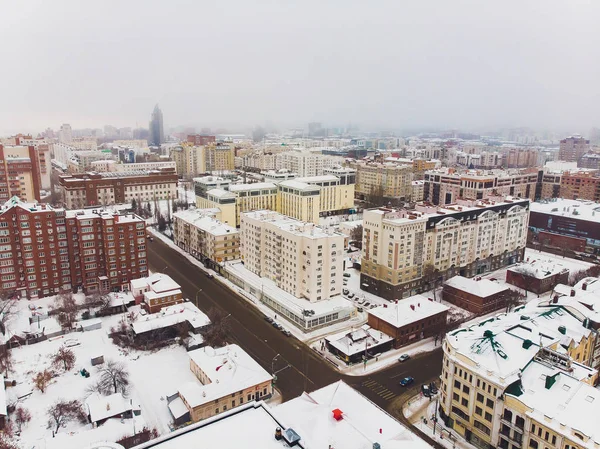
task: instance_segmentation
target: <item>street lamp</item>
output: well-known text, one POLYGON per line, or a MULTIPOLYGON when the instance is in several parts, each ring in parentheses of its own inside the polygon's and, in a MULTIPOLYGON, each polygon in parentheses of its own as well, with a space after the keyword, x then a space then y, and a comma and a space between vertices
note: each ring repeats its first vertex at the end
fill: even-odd
POLYGON ((202 290, 201 288, 199 289, 198 290, 195 295, 195 304, 197 308, 198 306, 198 294, 203 291, 202 290))
POLYGON ((274 373, 274 363, 276 360, 280 355, 279 352, 272 360, 272 366, 271 373, 274 373))

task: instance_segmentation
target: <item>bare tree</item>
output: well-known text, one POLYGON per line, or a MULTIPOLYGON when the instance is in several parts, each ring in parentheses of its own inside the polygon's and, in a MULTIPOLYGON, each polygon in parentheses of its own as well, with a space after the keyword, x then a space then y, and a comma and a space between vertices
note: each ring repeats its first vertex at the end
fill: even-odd
POLYGON ((7 330, 8 323, 13 316, 15 315, 16 311, 16 303, 18 300, 17 296, 12 292, 5 290, 0 290, 0 331, 5 334, 7 330))
POLYGON ((58 320, 61 325, 63 329, 72 329, 73 325, 77 318, 78 308, 72 292, 63 292, 57 296, 56 300, 54 305, 55 309, 59 311, 58 320))
POLYGON ((208 311, 207 315, 211 321, 211 325, 207 326, 203 333, 203 337, 207 344, 207 345, 215 347, 223 347, 227 342, 227 335, 229 331, 229 326, 227 321, 228 315, 226 316, 222 309, 212 308, 208 311))
POLYGON ((351 230, 350 237, 351 240, 357 242, 361 242, 362 245, 363 233, 363 225, 358 225, 351 230))
POLYGON ((48 410, 49 421, 49 426, 55 427, 54 433, 57 433, 60 428, 65 426, 68 422, 77 420, 83 423, 87 422, 86 414, 80 401, 76 400, 67 401, 59 400, 52 405, 48 410))
POLYGON ((504 300, 506 307, 506 312, 507 312, 521 304, 525 301, 525 295, 524 295, 517 291, 512 289, 508 289, 500 296, 500 300, 504 300))
POLYGON ((111 298, 109 294, 104 294, 98 291, 97 291, 85 296, 84 303, 89 312, 94 307, 99 307, 103 311, 109 307, 111 302, 111 298))
POLYGON ((435 267, 432 263, 427 263, 423 265, 422 274, 423 279, 426 284, 426 290, 433 288, 434 301, 437 301, 436 294, 436 279, 438 272, 435 267))
POLYGON ((43 393, 44 393, 48 385, 52 378, 52 374, 49 370, 45 369, 44 371, 39 372, 34 376, 33 380, 35 387, 43 393))
POLYGON ((18 432, 21 432, 22 428, 23 425, 26 424, 31 421, 31 414, 28 409, 20 406, 16 408, 15 413, 15 423, 17 424, 18 432))
POLYGON ((368 207, 380 207, 385 205, 385 198, 384 193, 385 193, 384 189, 382 185, 377 185, 372 188, 366 198, 365 197, 368 207))
POLYGON ((2 345, 0 348, 0 371, 6 375, 13 369, 14 360, 12 356, 12 352, 10 350, 7 345, 2 345))
POLYGON ((99 383, 99 388, 102 393, 107 395, 119 392, 124 394, 127 392, 129 385, 129 373, 126 367, 123 363, 112 360, 107 360, 103 367, 99 369, 100 378, 99 383))
POLYGON ((57 367, 63 366, 65 372, 73 368, 75 363, 76 357, 73 351, 65 346, 61 346, 58 350, 52 357, 52 362, 53 366, 57 367))

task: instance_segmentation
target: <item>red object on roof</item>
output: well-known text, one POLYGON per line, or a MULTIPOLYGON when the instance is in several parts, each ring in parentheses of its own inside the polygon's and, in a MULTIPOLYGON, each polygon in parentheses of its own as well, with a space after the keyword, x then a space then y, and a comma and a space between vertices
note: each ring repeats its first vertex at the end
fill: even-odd
POLYGON ((341 410, 339 409, 335 409, 331 412, 333 412, 333 416, 336 421, 339 421, 343 419, 343 414, 341 410))

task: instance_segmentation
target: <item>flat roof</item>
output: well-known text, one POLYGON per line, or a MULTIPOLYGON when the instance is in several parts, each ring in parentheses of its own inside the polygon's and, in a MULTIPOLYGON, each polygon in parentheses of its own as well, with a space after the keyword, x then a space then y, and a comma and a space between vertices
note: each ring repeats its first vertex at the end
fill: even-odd
POLYGON ((206 326, 210 324, 210 320, 207 315, 190 302, 183 302, 183 303, 163 308, 160 312, 152 314, 140 315, 131 325, 135 333, 139 334, 175 325, 187 321, 193 328, 197 329, 206 326))
POLYGON ((229 189, 231 192, 246 191, 264 189, 276 189, 276 184, 267 182, 263 182, 261 183, 256 183, 238 184, 230 185, 229 189))
POLYGON ((320 182, 338 182, 340 181, 339 177, 338 177, 334 175, 323 175, 319 176, 302 177, 294 179, 297 180, 295 181, 311 184, 309 183, 320 182))
POLYGON ((530 212, 542 213, 550 215, 568 217, 577 220, 583 220, 596 222, 600 222, 600 203, 584 200, 558 199, 540 202, 530 202, 530 212))
POLYGON ((291 188, 304 191, 319 191, 321 187, 302 182, 300 182, 296 180, 285 180, 287 181, 283 181, 278 185, 281 186, 291 188))
POLYGON ((272 380, 272 376, 240 347, 234 343, 221 348, 213 348, 209 346, 191 351, 188 354, 191 360, 199 367, 210 381, 204 385, 197 381, 189 382, 179 387, 179 393, 191 407, 196 407, 223 397, 272 380))
POLYGON ((487 279, 483 279, 477 280, 460 276, 455 276, 444 283, 448 285, 462 291, 468 292, 479 297, 483 298, 508 290, 508 287, 487 279))
POLYGON ((216 219, 211 215, 206 213, 206 211, 201 209, 188 209, 188 210, 177 212, 172 216, 175 218, 180 219, 195 227, 203 230, 210 234, 218 236, 225 235, 236 235, 240 232, 235 228, 216 219))
POLYGON ((312 223, 307 223, 279 213, 269 210, 264 209, 260 210, 240 213, 242 218, 246 217, 274 225, 282 230, 290 233, 308 238, 343 237, 343 235, 337 232, 330 231, 315 225, 312 223))
POLYGON ((358 329, 351 331, 346 330, 326 337, 328 343, 346 355, 353 355, 371 349, 394 339, 390 336, 365 324, 358 329))
POLYGON ((417 295, 404 299, 398 300, 398 302, 384 305, 368 310, 368 314, 372 315, 388 323, 397 328, 399 328, 420 320, 448 311, 448 307, 440 303, 430 300, 422 295, 417 295))

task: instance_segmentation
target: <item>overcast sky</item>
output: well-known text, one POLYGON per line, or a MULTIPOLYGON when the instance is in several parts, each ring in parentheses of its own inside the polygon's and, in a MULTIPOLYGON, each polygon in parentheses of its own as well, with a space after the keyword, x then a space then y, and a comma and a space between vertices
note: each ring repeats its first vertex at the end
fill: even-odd
POLYGON ((600 1, 564 0, 433 1, 373 0, 318 0, 106 1, 28 1, 0 0, 0 134, 56 128, 65 122, 75 127, 146 126, 155 103, 161 104, 166 125, 241 126, 270 123, 300 126, 312 120, 329 125, 357 123, 363 127, 456 127, 469 130, 483 127, 524 126, 586 131, 592 126, 600 126, 600 1))

